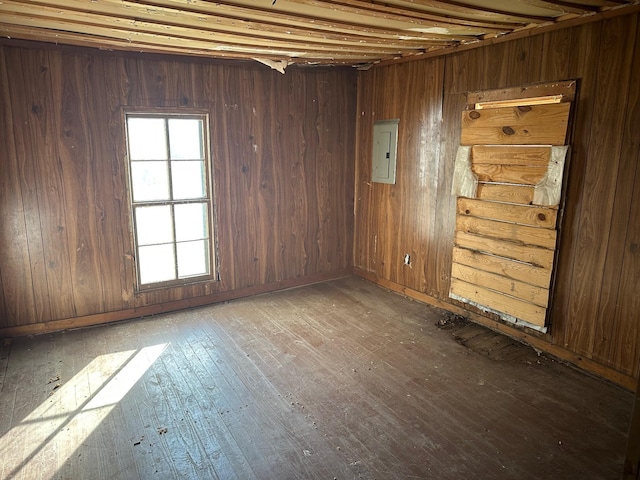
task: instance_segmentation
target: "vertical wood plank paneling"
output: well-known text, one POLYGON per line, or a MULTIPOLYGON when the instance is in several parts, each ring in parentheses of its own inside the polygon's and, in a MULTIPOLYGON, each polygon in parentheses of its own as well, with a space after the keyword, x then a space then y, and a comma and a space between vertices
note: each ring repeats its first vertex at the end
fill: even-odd
POLYGON ((551 79, 568 79, 571 77, 570 72, 570 66, 573 58, 576 54, 575 46, 572 41, 575 29, 563 29, 547 33, 545 35, 534 37, 542 41, 542 48, 534 50, 530 67, 534 68, 539 64, 539 74, 537 78, 540 81, 551 79))
POLYGON ((73 286, 73 304, 77 315, 86 315, 98 311, 104 311, 104 292, 97 250, 98 240, 94 178, 92 174, 95 148, 92 144, 94 138, 102 135, 101 129, 96 129, 97 125, 87 111, 87 105, 93 105, 93 102, 86 103, 87 96, 85 88, 95 88, 85 82, 85 62, 91 62, 90 56, 62 56, 55 52, 50 52, 49 59, 53 90, 52 95, 53 111, 60 113, 53 118, 57 139, 60 174, 64 196, 63 201, 65 210, 70 272, 70 282, 73 286))
MULTIPOLYGON (((205 74, 203 95, 212 99, 213 104, 218 106, 210 117, 211 149, 213 184, 216 195, 216 200, 218 253, 225 252, 227 256, 235 260, 218 258, 218 266, 221 286, 228 288, 236 284, 234 267, 239 260, 235 248, 237 231, 233 209, 239 207, 226 200, 232 198, 232 193, 242 199, 246 209, 251 207, 250 200, 242 190, 233 188, 231 184, 231 169, 228 165, 232 143, 222 141, 224 132, 229 131, 229 125, 223 112, 225 111, 224 91, 223 70, 207 70, 205 74), (220 228, 226 224, 226 228, 220 228)), ((240 165, 241 179, 249 172, 248 166, 240 165)))
POLYGON ((65 189, 61 161, 57 117, 60 113, 55 110, 54 91, 57 87, 54 69, 62 67, 54 61, 58 58, 56 53, 44 51, 37 56, 27 56, 24 63, 25 69, 25 90, 27 94, 27 106, 31 105, 29 134, 27 141, 31 156, 27 161, 26 168, 34 169, 38 201, 40 234, 43 245, 47 285, 52 319, 73 318, 76 314, 73 291, 74 285, 71 276, 71 267, 69 251, 69 224, 66 210, 65 189), (39 75, 31 75, 37 71, 39 75))
POLYGON ((349 267, 352 230, 356 232, 353 249, 355 265, 401 285, 447 299, 456 208, 450 193, 453 162, 459 141, 460 117, 466 91, 572 78, 579 79, 579 88, 555 292, 549 341, 625 372, 638 374, 637 279, 638 212, 637 147, 630 132, 638 132, 634 95, 622 87, 635 67, 629 55, 640 47, 627 36, 638 20, 635 14, 432 59, 359 72, 357 120, 358 146, 354 165, 355 72, 340 69, 288 70, 284 76, 253 64, 214 64, 192 60, 90 52, 86 57, 75 51, 39 50, 1 46, 7 79, 0 92, 12 111, 0 126, 14 142, 16 152, 2 158, 3 194, 12 200, 0 204, 3 233, 6 219, 24 218, 0 263, 7 315, 0 327, 69 317, 96 309, 110 311, 245 287, 349 267), (209 109, 211 120, 213 170, 216 189, 221 282, 134 295, 134 272, 129 240, 121 113, 123 107, 178 107, 182 105, 209 109), (371 131, 375 119, 401 118, 399 178, 403 181, 392 187, 369 183, 371 131), (82 280, 104 293, 87 300, 82 280), (354 166, 357 171, 354 227, 351 215, 354 166), (411 253, 413 268, 402 266, 402 254, 411 253), (79 218, 86 219, 86 227, 70 231, 79 218), (5 272, 8 264, 22 271, 15 277, 5 272), (77 181, 66 178, 66 172, 77 172, 77 181), (89 241, 88 250, 70 251, 89 241), (76 156, 75 141, 85 153, 76 156), (635 178, 629 168, 636 161, 635 178), (89 125, 76 126, 81 118, 89 125), (72 137, 63 135, 72 126, 72 137))
POLYGON ((0 253, 0 271, 3 275, 3 280, 0 284, 2 292, 2 309, 0 317, 11 323, 24 323, 33 322, 38 319, 35 302, 25 219, 25 207, 23 203, 19 161, 17 157, 15 141, 12 130, 14 122, 9 81, 4 49, 0 51, 0 130, 4 143, 4 159, 0 181, 0 253))
POLYGON ((369 254, 369 262, 357 258, 356 263, 392 281, 420 290, 435 283, 429 277, 437 275, 429 262, 436 261, 427 255, 433 241, 438 179, 437 160, 442 112, 442 58, 426 62, 415 62, 391 66, 374 73, 373 78, 365 81, 365 95, 374 103, 361 111, 359 116, 360 138, 358 145, 358 200, 356 213, 358 234, 356 250, 358 255, 369 254), (396 181, 393 185, 370 182, 372 146, 371 131, 375 120, 399 118, 399 128, 396 181), (403 95, 391 95, 399 81, 403 86, 403 95), (405 253, 410 255, 412 266, 405 265, 403 261, 405 253))
MULTIPOLYGON (((597 73, 602 22, 571 29, 571 43, 568 72, 569 77, 578 79, 578 95, 575 107, 575 116, 573 129, 575 133, 571 140, 571 157, 568 161, 569 174, 566 178, 564 217, 560 232, 560 243, 557 270, 551 316, 553 338, 553 342, 565 348, 569 348, 568 339, 572 328, 579 328, 581 320, 574 321, 570 316, 571 297, 569 288, 574 274, 575 251, 579 232, 579 216, 583 201, 583 191, 588 161, 589 142, 593 131, 591 127, 594 109, 594 98, 598 95, 597 84, 597 73)), ((562 68, 556 72, 557 64, 551 56, 543 70, 550 76, 543 80, 552 80, 568 71, 562 68)))
POLYGON ((198 60, 81 51, 77 49, 35 49, 1 46, 3 68, 12 73, 0 92, 9 105, 0 125, 17 148, 1 161, 11 201, 3 202, 0 213, 3 223, 22 214, 24 234, 17 231, 2 259, 3 295, 15 296, 20 316, 1 317, 1 327, 139 307, 343 270, 351 266, 353 230, 353 147, 355 104, 355 71, 347 69, 290 69, 285 76, 257 64, 215 64, 198 60), (209 112, 211 123, 212 168, 216 193, 221 282, 198 284, 135 294, 135 272, 130 240, 123 113, 128 107, 139 109, 195 107, 209 112), (22 269, 22 275, 7 281, 5 270, 22 269))
POLYGON ((8 318, 8 312, 7 305, 5 301, 4 291, 2 287, 3 286, 2 275, 2 268, 0 264, 0 318, 8 318))
MULTIPOLYGON (((18 50, 8 50, 6 56, 8 64, 6 68, 12 72, 12 109, 14 130, 13 135, 16 147, 16 161, 20 167, 17 173, 21 187, 23 204, 25 211, 26 240, 29 247, 29 258, 31 269, 35 310, 36 314, 35 321, 39 322, 58 317, 59 313, 52 309, 49 287, 47 261, 45 243, 43 238, 40 207, 45 211, 46 206, 40 198, 41 185, 37 160, 45 158, 57 159, 46 141, 47 131, 41 128, 41 119, 50 110, 45 110, 43 102, 39 101, 29 93, 35 89, 30 84, 40 77, 47 76, 48 68, 43 59, 44 53, 24 55, 18 50), (20 129, 15 129, 15 125, 21 125, 20 129)), ((19 319, 21 325, 25 319, 19 319)))
POLYGON ((636 138, 636 171, 633 195, 630 200, 630 213, 626 240, 623 246, 624 252, 620 274, 621 278, 617 294, 617 300, 613 314, 615 321, 609 324, 615 334, 608 336, 607 350, 596 358, 600 361, 604 361, 623 372, 632 375, 637 378, 640 374, 640 295, 638 295, 638 285, 640 285, 640 166, 640 155, 636 138))
POLYGON ((465 52, 460 54, 449 56, 445 58, 444 73, 443 119, 441 126, 438 180, 437 205, 437 213, 435 217, 435 247, 428 255, 433 258, 434 266, 437 275, 433 289, 438 299, 447 299, 450 287, 450 278, 456 211, 456 197, 450 194, 454 168, 455 153, 460 143, 460 112, 464 109, 466 102, 466 92, 469 88, 469 81, 470 69, 473 65, 469 60, 470 52, 465 52))
MULTIPOLYGON (((356 219, 355 264, 385 280, 416 290, 412 276, 406 278, 379 264, 381 260, 397 256, 401 252, 400 243, 416 249, 420 236, 408 230, 417 225, 430 239, 425 248, 426 259, 413 266, 425 269, 424 282, 417 290, 457 305, 448 298, 455 213, 455 205, 450 194, 454 160, 460 137, 460 112, 465 107, 464 94, 474 91, 560 80, 577 79, 579 85, 573 124, 572 153, 568 168, 555 289, 551 307, 551 329, 545 340, 623 372, 638 374, 640 343, 635 289, 638 281, 637 238, 634 221, 638 193, 633 168, 638 158, 624 153, 630 151, 637 155, 637 144, 628 139, 623 143, 623 130, 638 133, 638 121, 632 112, 637 101, 633 92, 627 95, 630 74, 637 65, 631 62, 631 55, 640 42, 635 36, 637 16, 635 14, 449 55, 440 66, 444 76, 439 151, 430 146, 428 154, 433 156, 437 173, 434 212, 426 212, 424 224, 389 223, 389 211, 404 219, 407 204, 390 197, 422 199, 423 192, 408 183, 379 189, 367 185, 361 171, 369 165, 367 155, 358 154, 358 205, 356 219), (391 244, 381 242, 377 233, 386 228, 398 229, 391 244)), ((359 74, 359 150, 367 149, 371 140, 368 136, 375 117, 386 108, 393 110, 393 100, 380 100, 379 85, 406 96, 411 82, 391 67, 381 67, 359 74)), ((419 159, 415 154, 405 159, 404 168, 418 167, 419 159)), ((410 138, 404 148, 417 151, 417 138, 410 138)), ((421 107, 416 101, 411 108, 418 111, 421 107)))
POLYGON ((540 50, 536 42, 542 37, 539 36, 520 39, 506 43, 507 47, 506 58, 510 58, 510 62, 504 62, 507 66, 507 72, 504 80, 498 83, 508 85, 523 85, 532 82, 532 78, 536 77, 536 71, 537 65, 531 62, 531 57, 535 57, 535 53, 540 50))
POLYGON ((103 291, 102 301, 105 312, 131 307, 130 301, 133 278, 131 255, 126 237, 119 232, 128 232, 128 224, 125 212, 127 201, 125 186, 126 179, 124 170, 120 105, 124 103, 123 85, 113 79, 122 77, 122 61, 114 57, 102 57, 84 56, 84 68, 90 88, 85 88, 83 101, 89 118, 102 118, 106 124, 106 128, 101 128, 105 123, 93 123, 90 127, 90 150, 91 158, 90 167, 93 189, 89 194, 93 197, 95 212, 95 260, 103 291), (94 91, 106 92, 95 99, 94 91), (104 152, 102 157, 98 152, 104 152))
POLYGON ((636 27, 636 46, 631 66, 631 72, 620 159, 607 254, 606 258, 594 342, 594 359, 611 366, 619 366, 624 373, 638 377, 640 373, 640 298, 638 291, 640 280, 640 138, 637 131, 640 124, 640 43, 640 28, 636 27))
MULTIPOLYGON (((345 86, 338 88, 334 74, 328 72, 317 75, 315 91, 312 95, 312 104, 315 98, 320 108, 315 122, 306 116, 304 121, 318 131, 318 151, 321 156, 320 161, 314 161, 313 176, 306 175, 308 180, 315 180, 314 184, 308 184, 307 190, 316 192, 318 203, 316 214, 310 212, 305 215, 310 225, 304 235, 308 239, 316 239, 318 259, 313 261, 323 263, 323 268, 330 271, 341 265, 352 265, 353 261, 351 251, 353 239, 353 215, 354 161, 340 162, 341 152, 348 152, 348 158, 353 159, 353 147, 354 117, 347 118, 339 113, 343 109, 355 113, 355 100, 356 84, 350 77, 345 78, 345 86), (336 209, 332 207, 336 196, 342 192, 345 196, 344 200, 346 209, 336 209), (337 232, 352 232, 347 236, 337 235, 337 232)), ((288 133, 292 129, 288 128, 283 132, 283 150, 292 139, 288 133)), ((295 138, 294 146, 300 149, 304 148, 304 137, 295 138)), ((304 111, 304 103, 300 103, 291 112, 304 111)), ((309 167, 312 156, 308 156, 305 171, 311 171, 309 167)), ((293 197, 304 196, 304 192, 297 192, 293 197)), ((297 259, 298 255, 290 255, 290 259, 297 259)), ((288 118, 292 119, 296 116, 289 114, 288 118)), ((297 178, 296 183, 300 183, 301 179, 297 178)))
POLYGON ((570 291, 571 303, 568 314, 571 319, 583 319, 572 323, 577 327, 570 331, 566 341, 572 350, 585 355, 592 355, 596 324, 600 320, 595 314, 598 310, 606 257, 616 185, 624 123, 624 112, 627 99, 631 61, 634 45, 628 42, 629 31, 635 33, 636 16, 625 16, 606 21, 603 26, 597 76, 597 94, 591 128, 593 132, 588 147, 589 159, 585 179, 579 230, 575 252, 574 269, 570 291))
POLYGON ((368 157, 371 151, 369 146, 373 141, 373 90, 374 84, 371 73, 359 72, 358 77, 356 121, 355 163, 354 248, 354 265, 366 271, 374 271, 372 261, 374 257, 375 239, 371 232, 374 224, 378 217, 375 211, 371 206, 371 199, 372 191, 370 167, 371 161, 368 157))

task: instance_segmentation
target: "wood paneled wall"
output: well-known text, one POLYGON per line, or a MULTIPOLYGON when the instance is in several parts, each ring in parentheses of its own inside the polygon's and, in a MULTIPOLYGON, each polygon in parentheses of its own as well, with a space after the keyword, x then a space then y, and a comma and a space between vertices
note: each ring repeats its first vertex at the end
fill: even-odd
POLYGON ((0 329, 164 304, 168 302, 267 285, 289 285, 347 269, 352 263, 353 207, 356 73, 349 69, 288 69, 285 76, 256 63, 232 64, 173 58, 104 53, 93 50, 47 48, 39 46, 5 44, 0 46, 0 267, 0 329), (218 252, 221 281, 136 294, 127 201, 123 107, 204 108, 210 115, 217 221, 218 252))
POLYGON ((448 304, 462 306, 448 298, 455 219, 455 198, 451 194, 453 165, 460 138, 460 119, 467 92, 569 79, 579 80, 579 93, 577 101, 555 291, 552 306, 550 334, 540 337, 544 342, 629 376, 639 376, 640 354, 640 166, 640 28, 638 15, 632 14, 439 57, 376 68, 360 73, 358 89, 358 136, 356 165, 356 208, 354 262, 357 272, 385 283, 423 293, 448 304), (371 133, 374 120, 400 118, 396 185, 370 183, 371 133), (403 265, 403 254, 411 254, 412 266, 403 265))

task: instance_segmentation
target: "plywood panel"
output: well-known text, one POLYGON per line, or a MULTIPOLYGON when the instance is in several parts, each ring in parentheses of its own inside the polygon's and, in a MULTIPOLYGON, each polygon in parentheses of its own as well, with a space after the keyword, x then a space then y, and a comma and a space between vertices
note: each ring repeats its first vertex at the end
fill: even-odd
POLYGON ((555 248, 557 234, 555 230, 525 226, 511 223, 501 222, 461 215, 458 215, 456 219, 456 230, 468 233, 527 244, 551 249, 555 248))
POLYGON ((549 289, 535 286, 499 275, 481 270, 461 264, 452 263, 452 277, 462 280, 470 284, 488 288, 517 298, 544 308, 548 307, 549 289))
POLYGON ((461 145, 537 145, 541 144, 564 145, 566 137, 568 113, 570 108, 570 103, 558 103, 560 104, 514 107, 464 111, 462 115, 461 145))
POLYGON ((533 203, 534 187, 532 186, 522 186, 482 183, 479 182, 476 195, 478 199, 485 200, 512 203, 517 203, 527 205, 533 203))
POLYGON ((452 278, 451 283, 451 292, 476 303, 526 321, 532 324, 540 326, 544 326, 545 320, 546 309, 501 293, 496 292, 492 290, 465 282, 456 278, 452 278))
POLYGON ((524 262, 547 269, 551 269, 553 265, 554 251, 538 247, 529 246, 507 241, 470 234, 459 231, 455 235, 455 245, 462 247, 524 262))
POLYGON ((556 224, 557 212, 553 209, 537 206, 533 207, 518 205, 505 205, 495 202, 464 198, 460 197, 457 201, 457 213, 460 215, 468 215, 476 217, 498 220, 543 228, 553 229, 556 224))
POLYGON ((536 286, 546 288, 549 284, 552 272, 548 269, 513 260, 459 247, 454 247, 453 250, 452 262, 469 266, 484 271, 498 274, 502 276, 536 286))

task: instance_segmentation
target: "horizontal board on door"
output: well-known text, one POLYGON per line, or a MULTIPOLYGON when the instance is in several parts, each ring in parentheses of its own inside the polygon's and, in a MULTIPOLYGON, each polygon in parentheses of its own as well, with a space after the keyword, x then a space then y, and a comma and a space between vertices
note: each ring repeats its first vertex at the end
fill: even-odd
POLYGON ((480 286, 491 289, 539 306, 544 308, 548 307, 549 289, 532 285, 502 276, 498 274, 488 272, 461 264, 453 263, 451 274, 453 278, 459 279, 471 284, 480 286))
POLYGON ((534 186, 520 185, 511 185, 487 183, 478 183, 476 195, 477 199, 485 200, 529 205, 533 202, 534 190, 534 186))
POLYGON ((522 225, 462 215, 456 215, 456 231, 462 231, 468 233, 523 243, 529 245, 533 245, 549 249, 554 249, 556 245, 556 240, 557 234, 555 230, 522 225))
POLYGON ((536 325, 543 327, 545 323, 546 309, 528 302, 503 294, 481 286, 471 284, 456 278, 452 278, 450 291, 454 294, 478 304, 536 325))
POLYGON ((551 146, 537 145, 533 146, 527 145, 506 146, 498 145, 476 145, 472 147, 472 165, 486 164, 499 165, 512 165, 548 167, 551 155, 551 146))
POLYGON ((482 164, 472 165, 472 170, 477 176, 479 181, 486 182, 505 183, 529 185, 535 185, 541 181, 547 172, 547 166, 502 165, 482 164))
POLYGON ((508 241, 470 234, 458 230, 455 234, 455 246, 482 252, 527 263, 547 269, 553 268, 554 250, 533 246, 524 245, 508 241))
POLYGON ((452 262, 465 265, 481 270, 502 275, 502 276, 540 287, 547 288, 549 287, 551 276, 551 270, 514 260, 460 247, 453 247, 452 262))
POLYGON ((538 206, 512 205, 489 201, 462 197, 458 197, 457 202, 457 213, 460 215, 468 215, 476 217, 485 218, 508 222, 545 228, 554 229, 556 225, 557 215, 557 211, 550 208, 538 206))
POLYGON ((519 86, 488 90, 469 92, 467 95, 467 103, 472 104, 484 102, 491 102, 505 100, 525 99, 533 97, 538 97, 554 95, 562 95, 564 101, 569 102, 574 99, 577 85, 576 80, 568 80, 559 82, 536 84, 523 87, 519 86))
POLYGON ((462 111, 462 122, 461 145, 561 145, 565 144, 570 103, 557 103, 559 104, 498 108, 466 111, 462 111))

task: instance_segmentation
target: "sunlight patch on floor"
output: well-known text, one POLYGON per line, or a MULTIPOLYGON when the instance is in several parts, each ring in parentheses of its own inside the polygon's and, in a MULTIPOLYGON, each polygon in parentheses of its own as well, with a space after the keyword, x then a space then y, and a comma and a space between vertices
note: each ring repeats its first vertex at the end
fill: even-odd
POLYGON ((52 396, 34 410, 0 439, 0 456, 3 466, 0 478, 30 478, 29 473, 32 465, 35 472, 50 472, 41 477, 45 480, 49 480, 55 476, 57 472, 133 387, 160 356, 169 344, 165 343, 146 347, 139 350, 122 351, 98 356, 72 378, 55 391, 52 396), (7 452, 15 451, 13 446, 18 442, 23 444, 21 455, 8 455, 7 452), (49 468, 37 467, 47 464, 49 468))

